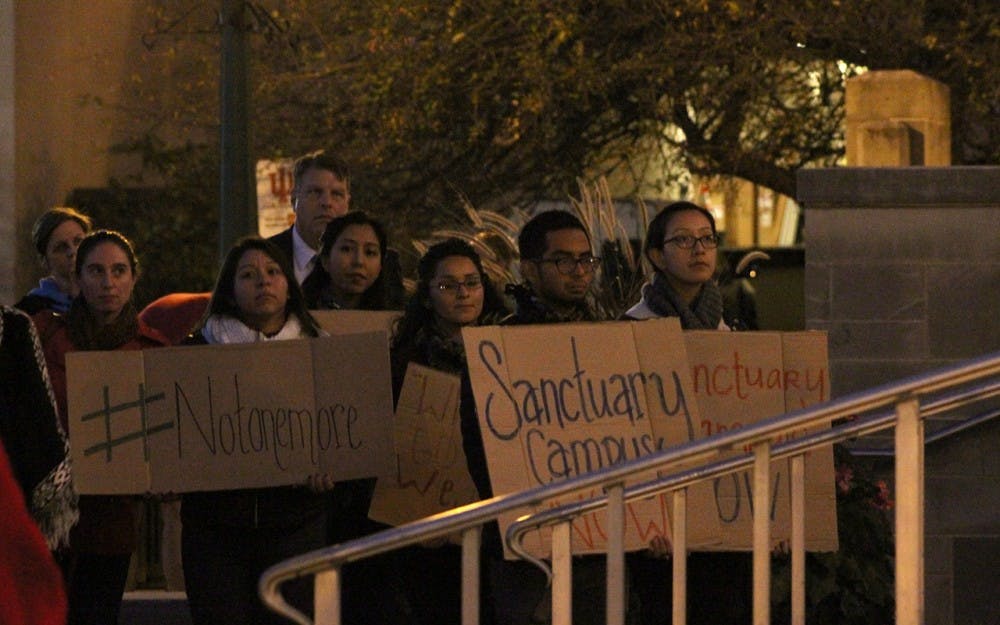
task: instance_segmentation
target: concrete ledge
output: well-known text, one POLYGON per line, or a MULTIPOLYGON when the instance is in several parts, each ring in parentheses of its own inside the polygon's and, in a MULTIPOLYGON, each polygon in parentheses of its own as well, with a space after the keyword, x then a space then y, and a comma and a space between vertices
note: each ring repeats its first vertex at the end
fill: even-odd
POLYGON ((119 625, 191 625, 192 621, 185 593, 155 590, 146 591, 131 591, 124 594, 119 621, 119 625))
POLYGON ((810 209, 888 207, 898 208, 917 207, 941 207, 960 206, 964 208, 979 206, 1000 206, 1000 167, 893 167, 879 168, 859 167, 802 169, 797 172, 797 202, 810 209))

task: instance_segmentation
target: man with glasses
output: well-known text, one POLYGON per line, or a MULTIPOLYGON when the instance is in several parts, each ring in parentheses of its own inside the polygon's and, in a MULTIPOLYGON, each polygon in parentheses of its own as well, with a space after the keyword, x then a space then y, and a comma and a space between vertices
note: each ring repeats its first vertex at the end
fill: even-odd
POLYGON ((503 323, 507 324, 521 324, 575 321, 596 321, 597 317, 590 304, 589 295, 601 259, 593 254, 589 234, 579 219, 568 211, 552 210, 537 214, 524 225, 519 235, 520 269, 524 284, 508 286, 507 292, 515 296, 517 311, 503 323))
MULTIPOLYGON (((588 298, 601 259, 593 254, 589 233, 578 218, 566 211, 552 210, 537 214, 524 225, 519 235, 520 271, 525 283, 508 286, 507 291, 513 295, 517 304, 517 311, 500 323, 506 325, 553 323, 598 320, 588 298)), ((497 625, 532 625, 549 623, 551 614, 550 593, 545 575, 534 564, 518 560, 510 561, 503 558, 497 525, 487 525, 483 535, 486 605, 497 625)), ((606 569, 604 557, 596 554, 574 557, 572 612, 575 625, 605 623, 606 569)), ((482 499, 493 497, 468 371, 463 374, 461 409, 464 448, 469 469, 482 499)))

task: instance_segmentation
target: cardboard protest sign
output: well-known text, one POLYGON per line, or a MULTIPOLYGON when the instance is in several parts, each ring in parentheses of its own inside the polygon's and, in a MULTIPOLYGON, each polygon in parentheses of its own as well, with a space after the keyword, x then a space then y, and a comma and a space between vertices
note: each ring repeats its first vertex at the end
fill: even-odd
MULTIPOLYGON (((663 449, 677 444, 690 442, 698 438, 702 418, 690 376, 685 374, 689 370, 686 350, 677 318, 670 318, 651 323, 633 323, 634 344, 637 350, 642 371, 655 372, 669 372, 670 376, 659 384, 648 384, 646 388, 651 424, 658 443, 656 449, 663 449), (663 323, 677 324, 671 331, 663 331, 663 323)), ((719 543, 721 529, 714 508, 714 496, 705 489, 688 489, 687 502, 687 543, 690 550, 719 543)), ((668 494, 661 494, 659 504, 669 509, 668 494)), ((685 464, 671 466, 667 473, 675 473, 684 469, 685 464)))
MULTIPOLYGON (((491 482, 495 495, 547 484, 650 454, 663 447, 690 440, 694 417, 686 410, 695 404, 684 395, 690 387, 689 370, 679 351, 669 349, 657 350, 656 346, 674 345, 683 350, 683 339, 676 318, 642 322, 465 328, 463 334, 491 482), (637 346, 655 332, 662 335, 658 340, 637 346)), ((626 548, 643 549, 655 535, 670 536, 666 502, 657 498, 653 501, 630 503, 626 521, 626 548)), ((601 552, 606 544, 603 513, 585 516, 574 522, 573 548, 576 553, 601 552)), ((543 541, 526 541, 525 545, 539 555, 547 553, 543 541)), ((502 533, 522 511, 500 518, 502 533)))
POLYGON ((116 351, 112 352, 71 352, 66 355, 70 449, 75 486, 79 493, 140 493, 149 490, 149 440, 172 428, 175 424, 149 420, 146 409, 152 402, 165 401, 165 392, 149 392, 144 380, 143 353, 138 351, 116 351), (112 465, 118 470, 106 471, 112 465))
POLYGON ((110 494, 250 488, 303 483, 312 473, 332 473, 338 480, 386 474, 391 468, 391 388, 387 345, 381 332, 339 337, 236 345, 179 347, 133 352, 75 352, 67 355, 70 434, 76 484, 80 493, 110 494))
POLYGON ((413 363, 409 363, 396 408, 394 430, 396 469, 393 476, 378 479, 368 516, 377 521, 397 525, 428 516, 478 500, 478 493, 469 473, 463 448, 459 411, 460 377, 413 363))
MULTIPOLYGON (((822 331, 782 333, 782 337, 786 411, 791 412, 830 400, 830 388, 827 334, 822 331)), ((806 544, 812 551, 836 551, 838 546, 833 450, 831 445, 807 453, 805 460, 805 520, 806 544)))
MULTIPOLYGON (((828 398, 828 370, 825 345, 826 335, 822 333, 796 333, 792 335, 765 332, 731 333, 712 331, 684 332, 694 391, 702 416, 698 436, 705 437, 739 428, 828 398)), ((747 550, 752 548, 753 489, 751 471, 742 471, 717 478, 694 489, 712 493, 718 520, 722 525, 721 542, 706 549, 747 550)), ((807 535, 807 548, 814 551, 828 549, 831 544, 836 545, 835 502, 832 497, 833 477, 832 455, 815 454, 807 464, 807 479, 814 483, 807 486, 807 506, 814 521, 807 535)), ((772 541, 787 540, 790 535, 790 501, 788 461, 771 463, 771 501, 769 508, 772 541)))
POLYGON ((310 312, 324 330, 332 335, 337 335, 381 331, 386 332, 388 337, 392 336, 394 323, 402 314, 397 311, 338 310, 312 310, 310 312))

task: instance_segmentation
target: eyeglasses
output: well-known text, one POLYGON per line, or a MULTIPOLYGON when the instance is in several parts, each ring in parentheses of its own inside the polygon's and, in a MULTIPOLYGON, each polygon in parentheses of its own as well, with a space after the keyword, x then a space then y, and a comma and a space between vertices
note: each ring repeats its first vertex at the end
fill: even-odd
POLYGON ((459 292, 460 287, 464 287, 468 291, 474 291, 482 288, 483 284, 481 278, 469 278, 464 281, 443 280, 433 287, 437 289, 442 293, 455 294, 459 292))
POLYGON ((691 235, 678 235, 665 240, 664 245, 672 243, 681 249, 693 249, 697 243, 701 243, 705 249, 713 249, 717 247, 719 242, 719 236, 715 234, 708 234, 700 237, 696 237, 691 235))
POLYGON ((587 256, 581 258, 563 257, 552 259, 536 259, 535 262, 542 263, 550 263, 555 264, 556 268, 561 274, 568 275, 572 274, 579 265, 586 273, 593 273, 601 262, 601 258, 596 256, 587 256))

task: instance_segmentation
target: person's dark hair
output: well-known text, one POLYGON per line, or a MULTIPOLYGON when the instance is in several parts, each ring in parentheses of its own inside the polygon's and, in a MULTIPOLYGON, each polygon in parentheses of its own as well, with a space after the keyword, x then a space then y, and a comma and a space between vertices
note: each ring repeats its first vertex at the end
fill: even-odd
POLYGON ((102 229, 90 233, 84 237, 77 250, 75 261, 75 275, 81 276, 87 257, 97 246, 103 243, 112 243, 122 250, 128 258, 132 273, 137 275, 139 270, 138 258, 130 241, 120 232, 102 229))
POLYGON ((546 235, 550 232, 568 229, 580 229, 590 241, 590 234, 578 217, 569 212, 557 209, 542 212, 537 214, 524 224, 518 236, 518 247, 521 260, 535 260, 541 258, 545 253, 547 244, 546 235))
POLYGON ((346 184, 350 186, 350 173, 347 163, 340 157, 322 150, 318 150, 299 157, 293 165, 293 192, 297 192, 305 172, 311 169, 319 169, 329 171, 346 184))
POLYGON ((241 319, 235 296, 235 282, 239 261, 246 252, 253 250, 261 251, 277 263, 288 284, 288 298, 285 311, 297 317, 305 334, 312 336, 319 336, 320 326, 309 313, 300 287, 295 277, 291 262, 277 245, 269 240, 251 236, 239 240, 228 251, 221 268, 204 317, 196 327, 196 331, 201 329, 210 316, 218 314, 241 319))
POLYGON ((81 227, 85 234, 92 230, 92 221, 90 217, 71 207, 54 207, 41 214, 33 225, 31 234, 33 244, 40 257, 44 257, 49 240, 54 230, 67 221, 74 221, 81 227))
POLYGON ((651 221, 647 228, 643 249, 644 254, 649 258, 649 252, 654 249, 658 249, 663 246, 667 228, 669 222, 674 215, 687 211, 696 211, 702 214, 708 219, 713 234, 717 234, 715 220, 710 211, 703 207, 688 201, 678 201, 666 205, 651 221))
POLYGON ((415 292, 408 301, 403 315, 396 323, 392 344, 394 348, 412 341, 420 328, 430 326, 435 323, 435 314, 430 299, 430 282, 435 275, 439 264, 446 258, 459 256, 471 259, 482 279, 484 294, 483 308, 478 318, 477 323, 492 319, 498 320, 508 313, 503 300, 494 287, 488 275, 483 268, 481 258, 471 245, 457 238, 450 238, 430 246, 418 263, 418 281, 415 292))
MULTIPOLYGON (((388 239, 386 231, 380 222, 363 211, 352 211, 331 220, 327 225, 321 238, 320 258, 327 258, 337 239, 348 226, 357 225, 369 225, 375 233, 380 249, 381 269, 379 275, 370 287, 362 294, 360 308, 366 310, 383 310, 387 308, 389 298, 385 275, 386 260, 388 249, 388 239)), ((322 285, 318 287, 317 292, 329 282, 330 276, 319 264, 316 270, 310 278, 314 276, 321 276, 322 285)), ((309 305, 317 305, 309 295, 309 305)), ((310 288, 311 294, 314 289, 310 288)))

